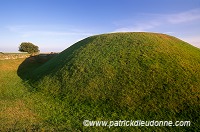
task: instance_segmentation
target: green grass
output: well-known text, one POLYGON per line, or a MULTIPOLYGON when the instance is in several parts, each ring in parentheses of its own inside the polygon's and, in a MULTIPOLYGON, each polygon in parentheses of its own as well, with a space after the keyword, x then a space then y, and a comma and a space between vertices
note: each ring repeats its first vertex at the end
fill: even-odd
POLYGON ((199 130, 199 113, 200 105, 199 101, 200 93, 200 49, 194 47, 174 37, 162 34, 148 33, 117 33, 113 34, 107 34, 92 36, 78 42, 62 52, 44 64, 36 60, 32 62, 25 61, 20 65, 18 69, 9 74, 7 72, 1 74, 5 80, 17 80, 16 85, 12 84, 3 83, 5 88, 10 87, 9 92, 2 92, 2 99, 7 100, 11 105, 13 100, 20 99, 24 101, 25 107, 31 111, 34 115, 25 128, 29 129, 53 131, 195 131, 199 130), (86 127, 82 126, 83 120, 154 120, 191 121, 191 127, 114 127, 110 128, 104 127, 86 127), (11 90, 19 84, 19 90, 11 90), (11 93, 16 94, 16 98, 12 99, 11 93), (21 78, 17 77, 16 72, 21 78))
POLYGON ((27 94, 26 88, 24 86, 21 82, 22 80, 17 76, 16 71, 18 67, 18 66, 23 60, 24 59, 16 60, 8 60, 0 61, 0 82, 1 80, 0 87, 0 130, 3 131, 12 131, 16 130, 20 128, 21 130, 30 127, 31 121, 34 117, 32 113, 24 106, 24 101, 23 99, 27 94))
POLYGON ((56 117, 57 111, 60 107, 60 106, 53 98, 44 96, 42 93, 37 93, 30 90, 31 89, 29 85, 20 78, 17 74, 17 70, 19 66, 23 61, 24 63, 24 59, 16 59, 14 60, 1 60, 0 63, 0 98, 0 131, 57 131, 57 127, 48 122, 50 121, 49 120, 56 117))

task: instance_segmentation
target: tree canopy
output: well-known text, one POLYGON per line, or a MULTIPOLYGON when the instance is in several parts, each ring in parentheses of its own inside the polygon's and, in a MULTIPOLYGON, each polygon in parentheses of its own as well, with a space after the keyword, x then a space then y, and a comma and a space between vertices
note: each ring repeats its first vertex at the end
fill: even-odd
POLYGON ((40 51, 38 46, 35 45, 29 42, 22 42, 19 47, 19 51, 22 52, 26 52, 32 55, 33 54, 35 54, 39 52, 40 51))

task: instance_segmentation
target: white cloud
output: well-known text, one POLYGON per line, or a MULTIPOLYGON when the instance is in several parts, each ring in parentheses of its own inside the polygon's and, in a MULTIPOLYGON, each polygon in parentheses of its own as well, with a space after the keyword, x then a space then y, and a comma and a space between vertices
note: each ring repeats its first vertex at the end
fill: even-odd
POLYGON ((172 23, 173 24, 177 24, 187 22, 193 21, 200 20, 200 9, 195 9, 191 10, 175 14, 168 15, 170 16, 167 18, 168 22, 172 23))
POLYGON ((125 27, 121 28, 115 30, 114 32, 129 32, 133 31, 138 32, 144 32, 155 27, 160 25, 160 23, 155 21, 152 21, 148 23, 141 23, 135 24, 132 26, 125 27))
POLYGON ((40 36, 69 36, 73 35, 82 36, 88 36, 92 35, 92 34, 79 29, 75 30, 77 29, 67 30, 51 29, 51 27, 48 28, 50 29, 40 29, 40 26, 36 27, 38 26, 21 25, 16 25, 18 26, 7 26, 6 28, 11 32, 13 32, 21 35, 21 37, 25 37, 40 36))
POLYGON ((85 36, 92 35, 90 33, 80 32, 64 32, 60 31, 62 32, 56 31, 26 31, 28 32, 23 32, 22 37, 26 37, 37 36, 67 36, 76 35, 85 36))
MULTIPOLYGON (((200 9, 195 9, 191 10, 183 12, 172 14, 146 14, 146 17, 145 14, 142 14, 143 17, 142 18, 143 20, 135 22, 133 20, 132 24, 127 24, 129 25, 123 24, 125 25, 119 24, 121 26, 119 27, 113 32, 121 32, 138 31, 147 31, 155 29, 157 29, 157 27, 162 26, 173 24, 179 24, 189 22, 193 22, 199 20, 200 20, 200 9), (145 17, 148 18, 150 17, 150 19, 145 19, 145 17)), ((168 31, 166 32, 170 32, 172 31, 168 31)), ((130 23, 129 21, 128 23, 130 23)))

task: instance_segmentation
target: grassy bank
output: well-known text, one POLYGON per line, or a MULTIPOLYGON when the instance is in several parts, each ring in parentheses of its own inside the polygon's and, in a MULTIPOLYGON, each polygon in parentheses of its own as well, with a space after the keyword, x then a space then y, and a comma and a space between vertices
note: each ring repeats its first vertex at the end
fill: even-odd
POLYGON ((65 123, 68 121, 73 129, 83 130, 94 129, 99 130, 104 128, 88 128, 82 126, 82 121, 86 119, 91 120, 133 120, 137 119, 144 120, 190 120, 192 123, 192 127, 154 127, 127 127, 113 128, 111 129, 130 130, 148 130, 188 129, 197 129, 199 120, 198 113, 199 105, 200 67, 200 50, 183 41, 174 37, 163 34, 149 33, 116 33, 114 34, 106 34, 89 37, 73 45, 69 48, 65 50, 57 56, 32 72, 29 81, 35 91, 43 93, 60 101, 61 111, 56 117, 52 117, 52 121, 61 125, 65 128, 65 123))
POLYGON ((0 61, 0 65, 1 71, 0 78, 2 82, 0 86, 1 110, 0 124, 2 124, 0 130, 9 130, 18 131, 22 130, 53 131, 198 131, 200 122, 199 113, 200 106, 199 102, 200 94, 200 50, 176 38, 164 34, 142 33, 120 33, 118 34, 108 34, 93 36, 85 39, 75 44, 47 62, 43 60, 36 58, 9 60, 0 61), (82 125, 84 120, 104 121, 133 120, 140 120, 149 121, 153 120, 164 121, 191 121, 191 126, 187 127, 113 127, 86 127, 82 125))

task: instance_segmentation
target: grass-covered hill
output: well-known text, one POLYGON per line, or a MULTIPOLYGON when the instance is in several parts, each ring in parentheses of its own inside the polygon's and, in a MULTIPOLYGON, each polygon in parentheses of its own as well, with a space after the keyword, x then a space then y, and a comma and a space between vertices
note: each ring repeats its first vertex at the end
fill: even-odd
MULTIPOLYGON (((62 100, 62 104, 66 111, 59 116, 59 120, 61 124, 65 122, 71 122, 71 126, 80 130, 87 129, 96 129, 100 130, 100 128, 87 128, 82 126, 83 119, 94 120, 170 120, 174 121, 179 120, 188 120, 192 122, 191 127, 177 127, 173 129, 190 129, 197 130, 199 129, 200 89, 200 49, 196 48, 189 44, 179 39, 168 35, 155 33, 136 33, 115 33, 92 36, 76 43, 62 52, 58 55, 32 72, 30 79, 31 84, 35 89, 53 97, 62 100)), ((117 129, 142 129, 147 130, 147 127, 138 128, 118 127, 117 129)), ((148 128, 151 129, 172 129, 172 127, 162 128, 164 127, 148 128)))

